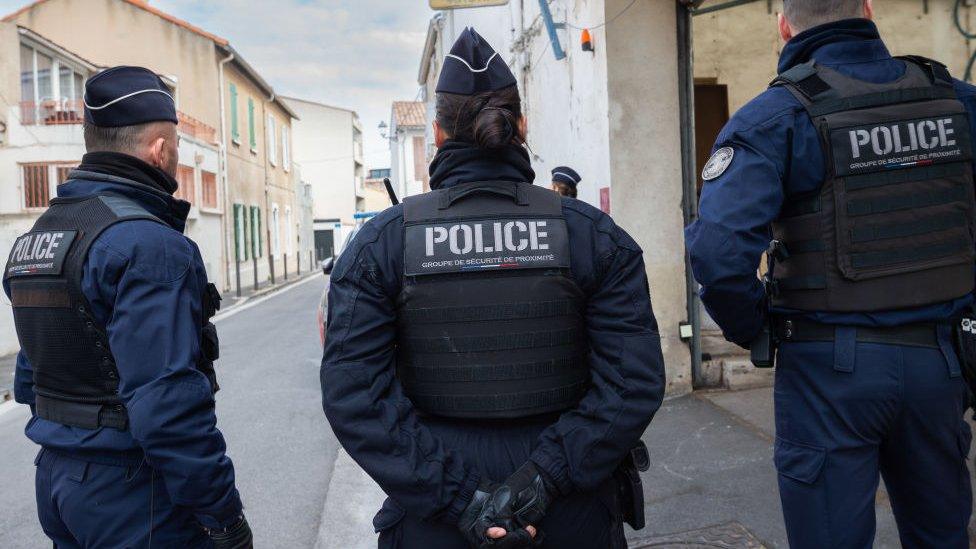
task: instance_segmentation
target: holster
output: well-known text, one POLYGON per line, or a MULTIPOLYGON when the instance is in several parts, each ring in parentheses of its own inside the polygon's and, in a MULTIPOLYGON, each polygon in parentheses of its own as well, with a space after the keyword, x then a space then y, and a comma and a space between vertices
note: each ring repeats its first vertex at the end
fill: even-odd
POLYGON ((648 470, 650 466, 649 452, 646 446, 642 440, 637 447, 632 449, 614 473, 618 492, 618 497, 624 522, 628 524, 635 530, 642 530, 645 526, 644 503, 644 493, 640 473, 648 470))
POLYGON ((969 404, 976 410, 976 311, 970 311, 954 322, 954 341, 962 372, 965 381, 970 390, 969 404))

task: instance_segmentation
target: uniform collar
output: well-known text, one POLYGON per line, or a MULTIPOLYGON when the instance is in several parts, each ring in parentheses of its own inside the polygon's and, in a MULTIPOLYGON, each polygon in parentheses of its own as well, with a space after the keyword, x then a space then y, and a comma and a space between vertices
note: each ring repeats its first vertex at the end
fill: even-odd
POLYGON ((818 63, 829 66, 887 60, 893 58, 882 40, 875 24, 868 19, 848 19, 817 26, 797 35, 786 44, 780 57, 778 71, 782 73, 796 65, 815 59, 818 63))
POLYGON ((115 176, 78 170, 70 172, 68 181, 56 188, 58 196, 64 198, 79 198, 107 194, 121 195, 134 201, 174 229, 182 233, 185 229, 188 212, 188 204, 152 187, 138 182, 115 176))

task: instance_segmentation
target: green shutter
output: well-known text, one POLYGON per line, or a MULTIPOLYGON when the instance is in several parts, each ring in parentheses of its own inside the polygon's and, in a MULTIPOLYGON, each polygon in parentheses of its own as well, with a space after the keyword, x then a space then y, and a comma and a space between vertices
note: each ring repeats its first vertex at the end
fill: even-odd
POLYGON ((238 117, 238 94, 236 85, 234 83, 230 83, 230 104, 231 126, 232 139, 236 142, 240 140, 238 117))
POLYGON ((261 218, 261 212, 260 208, 256 206, 252 206, 251 212, 253 233, 252 240, 252 244, 254 248, 255 257, 263 257, 263 240, 261 218))
POLYGON ((255 108, 253 98, 248 98, 248 117, 249 131, 250 147, 255 150, 257 146, 255 131, 255 108))
POLYGON ((237 204, 234 204, 233 209, 234 214, 233 218, 234 222, 234 231, 235 253, 235 260, 239 262, 241 258, 242 247, 241 242, 240 225, 241 205, 237 204))
POLYGON ((249 225, 247 216, 245 206, 241 205, 241 215, 243 222, 243 233, 242 242, 244 250, 244 259, 246 260, 250 259, 250 256, 248 242, 248 229, 249 225))

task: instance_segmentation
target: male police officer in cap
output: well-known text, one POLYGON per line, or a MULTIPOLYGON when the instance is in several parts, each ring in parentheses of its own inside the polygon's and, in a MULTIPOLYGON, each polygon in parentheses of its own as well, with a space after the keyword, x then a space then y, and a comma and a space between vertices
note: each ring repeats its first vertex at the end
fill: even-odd
POLYGON ((605 214, 584 203, 532 185, 534 175, 524 143, 525 125, 515 79, 502 58, 474 30, 466 29, 445 59, 437 90, 437 154, 431 166, 431 193, 408 199, 368 222, 338 261, 332 274, 327 341, 321 372, 325 411, 341 444, 390 496, 373 521, 383 548, 547 547, 563 549, 624 548, 621 505, 643 508, 632 481, 621 491, 614 475, 623 468, 636 478, 630 455, 663 398, 663 360, 640 247, 605 214))
POLYGON ((965 460, 972 435, 962 416, 968 400, 958 357, 951 343, 949 321, 971 305, 974 278, 972 113, 976 110, 976 88, 953 79, 940 63, 917 57, 892 58, 872 21, 871 0, 786 0, 778 29, 785 40, 777 78, 769 90, 738 112, 719 136, 714 155, 705 167, 700 220, 686 230, 692 264, 706 307, 731 341, 761 350, 765 325, 780 342, 776 387, 776 468, 791 547, 871 547, 875 530, 875 497, 880 476, 884 478, 904 547, 968 548, 967 527, 971 510, 971 488, 965 460), (754 273, 768 247, 774 263, 765 288, 754 273))
POLYGON ((25 434, 42 447, 36 461, 36 499, 41 526, 58 547, 251 547, 250 536, 234 481, 234 470, 216 423, 213 394, 217 388, 212 361, 217 358, 216 334, 209 320, 219 305, 219 295, 208 280, 197 245, 182 234, 190 204, 174 198, 178 157, 177 119, 174 101, 158 76, 142 67, 116 67, 93 76, 86 85, 84 133, 87 153, 30 232, 16 240, 6 268, 4 285, 12 303, 21 348, 16 370, 16 399, 34 412, 25 434))
POLYGON ((579 174, 571 168, 563 166, 552 169, 552 190, 563 196, 573 198, 577 198, 577 186, 582 180, 579 174))

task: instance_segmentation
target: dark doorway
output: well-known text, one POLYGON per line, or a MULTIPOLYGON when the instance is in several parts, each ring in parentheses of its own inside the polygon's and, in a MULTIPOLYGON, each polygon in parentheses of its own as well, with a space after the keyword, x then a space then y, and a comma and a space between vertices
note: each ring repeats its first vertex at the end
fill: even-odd
POLYGON ((697 186, 699 194, 703 183, 700 172, 707 162, 711 154, 711 150, 720 132, 729 119, 728 87, 720 84, 715 79, 695 79, 695 122, 696 158, 699 171, 697 178, 697 186))
POLYGON ((334 255, 334 246, 335 242, 334 231, 330 229, 325 230, 315 230, 314 235, 315 254, 317 261, 321 261, 334 255))

